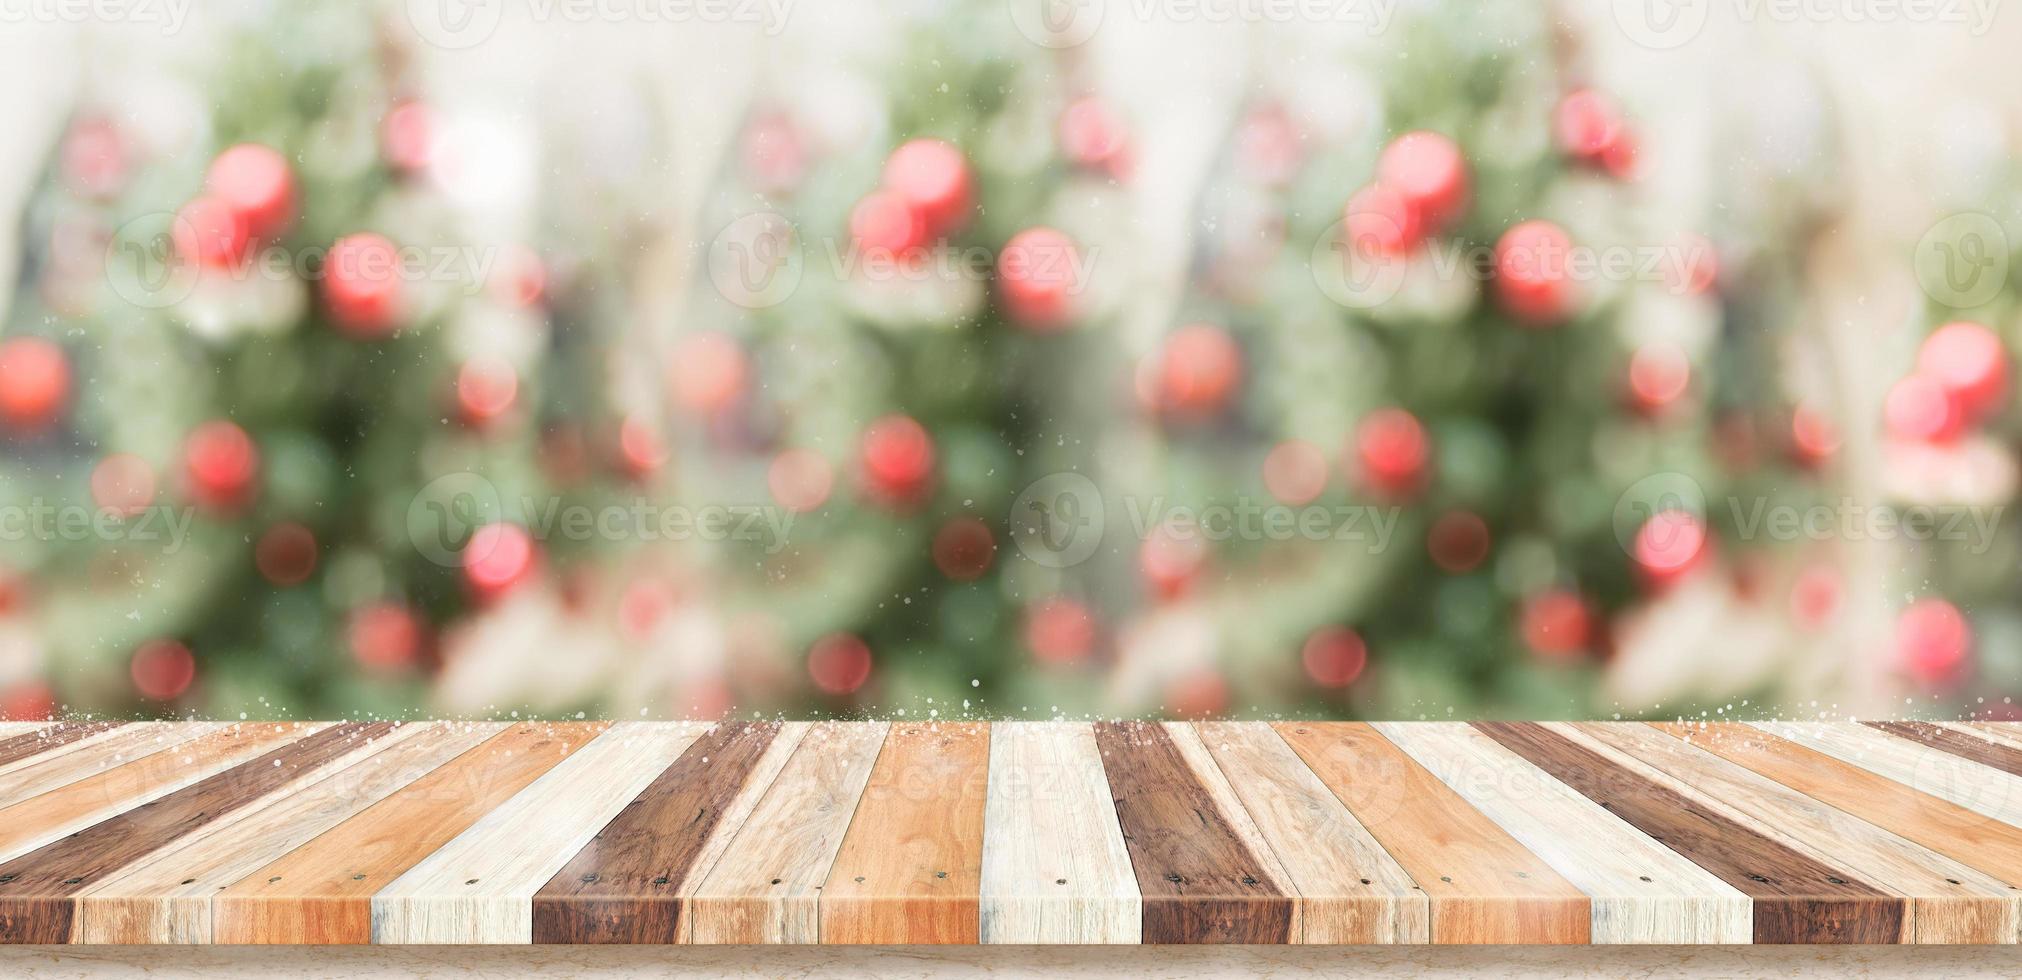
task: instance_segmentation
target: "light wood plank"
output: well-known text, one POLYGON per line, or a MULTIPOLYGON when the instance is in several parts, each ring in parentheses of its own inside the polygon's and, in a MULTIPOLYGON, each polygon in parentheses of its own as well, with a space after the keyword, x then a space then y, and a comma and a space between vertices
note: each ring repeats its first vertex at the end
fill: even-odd
POLYGON ((1376 723, 1376 729, 1590 896, 1592 903, 1592 943, 1748 943, 1753 935, 1752 903, 1746 895, 1632 827, 1467 724, 1442 723, 1376 723))
POLYGON ((198 782, 286 742, 312 735, 330 726, 326 723, 239 723, 180 744, 171 751, 155 753, 0 810, 0 860, 10 860, 122 812, 146 804, 198 782))
POLYGON ((609 728, 607 722, 520 722, 305 844, 254 871, 217 895, 212 910, 215 943, 365 944, 371 942, 371 896, 609 728))
POLYGON ((224 728, 224 723, 192 723, 144 722, 119 727, 95 738, 74 743, 69 748, 23 759, 0 776, 0 809, 224 728))
POLYGON ((1949 723, 1953 727, 1972 732, 1996 742, 2022 749, 2022 729, 2018 729, 2017 723, 1973 722, 1949 723))
POLYGON ((372 897, 372 926, 374 943, 531 943, 532 897, 588 840, 709 727, 689 722, 628 722, 614 725, 372 897))
POLYGON ((2022 924, 2022 897, 2005 883, 1651 727, 1642 725, 1551 723, 1550 728, 1704 806, 1717 811, 1822 862, 1841 862, 1864 880, 1910 900, 1909 941, 1920 943, 2013 943, 2022 924))
POLYGON ((1431 916, 1426 895, 1275 731, 1263 723, 1197 723, 1201 738, 1298 891, 1302 942, 1327 944, 1428 943, 1431 916))
POLYGON ((402 724, 394 733, 274 793, 260 805, 246 807, 205 834, 183 838, 77 896, 84 942, 114 944, 147 943, 207 943, 212 940, 214 895, 276 857, 290 851, 481 742, 505 727, 498 723, 420 722, 402 724))
POLYGON ((109 720, 61 722, 39 727, 10 736, 0 737, 0 775, 66 754, 85 744, 112 736, 127 724, 109 720))
POLYGON ((1809 722, 1753 722, 1755 728, 1889 778, 1922 792, 1957 804, 1991 819, 2022 828, 2022 778, 1895 735, 1858 725, 1809 722))
POLYGON ((890 727, 883 723, 822 722, 812 726, 718 860, 690 896, 690 941, 698 943, 819 943, 818 899, 890 727))
POLYGON ((987 943, 1138 944, 1141 935, 1140 894, 1111 799, 1092 727, 1086 723, 1000 722, 990 726, 989 778, 980 891, 981 941, 987 943))
POLYGON ((889 733, 823 888, 819 906, 821 942, 839 944, 976 943, 979 937, 979 896, 990 735, 985 725, 964 723, 895 724, 889 733))

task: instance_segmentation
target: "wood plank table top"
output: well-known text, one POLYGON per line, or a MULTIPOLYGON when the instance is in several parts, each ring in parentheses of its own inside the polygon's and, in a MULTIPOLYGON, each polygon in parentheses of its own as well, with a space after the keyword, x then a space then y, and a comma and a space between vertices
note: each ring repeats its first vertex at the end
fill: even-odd
POLYGON ((0 941, 12 943, 343 944, 1167 944, 1483 944, 2015 944, 2022 929, 2022 724, 1985 723, 689 722, 71 722, 0 725, 0 941))

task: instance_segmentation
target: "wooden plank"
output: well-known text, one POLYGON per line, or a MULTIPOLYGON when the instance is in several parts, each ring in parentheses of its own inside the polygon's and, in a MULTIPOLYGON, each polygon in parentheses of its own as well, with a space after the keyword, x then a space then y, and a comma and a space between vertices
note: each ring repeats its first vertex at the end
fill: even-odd
POLYGON ((0 865, 0 942, 68 943, 77 940, 76 895, 186 835, 202 835, 214 824, 264 800, 325 765, 338 764, 394 729, 392 722, 340 723, 275 748, 263 755, 107 819, 0 865))
POLYGON ((1537 723, 1478 722, 1474 727, 1620 818, 1752 898, 1755 943, 1896 943, 1907 936, 1908 902, 1868 884, 1847 868, 1818 861, 1748 827, 1695 799, 1668 788, 1621 763, 1537 723))
POLYGON ((2022 897, 2003 882, 1644 724, 1554 724, 1546 726, 1669 789, 1821 863, 1843 863, 1862 879, 1893 895, 1907 897, 1907 940, 1919 943, 2012 943, 2022 925, 2022 897))
POLYGON ((979 902, 989 745, 988 727, 977 723, 896 724, 889 732, 823 888, 818 906, 821 942, 832 944, 917 944, 976 943, 979 938, 979 902))
POLYGON ((699 943, 816 943, 820 941, 819 897, 886 737, 887 724, 824 722, 811 726, 755 809, 689 898, 691 941, 699 943))
POLYGON ((1753 931, 1749 897, 1626 823, 1475 728, 1456 723, 1378 723, 1376 728, 1592 898, 1591 940, 1596 943, 1749 943, 1753 931))
POLYGON ((522 722, 512 726, 303 845, 273 860, 219 893, 213 903, 213 941, 220 943, 364 944, 371 942, 371 896, 609 728, 606 722, 522 722))
POLYGON ((1196 730, 1289 877, 1297 893, 1302 943, 1326 944, 1427 943, 1431 918, 1426 895, 1280 736, 1264 723, 1197 723, 1196 730))
POLYGON ((0 809, 224 728, 222 723, 190 723, 144 722, 119 727, 96 737, 75 742, 65 751, 45 753, 22 759, 0 776, 0 809))
POLYGON ((1299 910, 1291 882, 1191 726, 1140 722, 1100 722, 1094 727, 1112 798, 1142 896, 1142 941, 1146 943, 1284 943, 1300 935, 1299 910))
POLYGON ((798 724, 784 735, 778 722, 730 722, 707 731, 621 811, 533 896, 532 940, 537 943, 604 943, 669 944, 682 941, 686 928, 685 899, 748 814, 806 729, 798 724))
POLYGON ((1914 790, 1953 802, 1985 817, 2022 828, 2022 779, 1923 744, 1858 725, 1805 722, 1750 722, 1760 730, 1910 786, 1914 790))
POLYGON ((1113 805, 1092 726, 1085 723, 1043 722, 1004 722, 990 726, 989 776, 980 891, 980 939, 986 943, 1135 944, 1141 937, 1140 894, 1113 805))
POLYGON ((1948 723, 1949 726, 1969 731, 2003 744, 2022 748, 2022 730, 2017 723, 1973 722, 1948 723))
POLYGON ((1428 896, 1429 940, 1436 944, 1585 944, 1590 938, 1591 910, 1589 897, 1367 724, 1290 722, 1274 725, 1277 732, 1428 896))
POLYGON ((45 753, 49 753, 88 739, 102 736, 120 727, 122 723, 111 721, 88 721, 84 722, 61 722, 0 739, 0 772, 7 771, 19 763, 45 753))
POLYGON ((1871 728, 1901 737, 2002 771, 2011 775, 2022 776, 2022 749, 1978 735, 1950 727, 1922 721, 1870 721, 1862 723, 1871 728))
POLYGON ((213 933, 213 896, 277 856, 284 854, 467 750, 505 726, 493 723, 407 722, 349 761, 322 767, 294 783, 262 807, 245 807, 205 829, 209 832, 180 839, 77 895, 79 927, 84 942, 114 944, 149 943, 209 943, 213 933))
POLYGON ((374 943, 531 943, 533 896, 590 838, 708 728, 706 724, 682 722, 626 722, 611 727, 392 882, 372 897, 372 937, 374 943))

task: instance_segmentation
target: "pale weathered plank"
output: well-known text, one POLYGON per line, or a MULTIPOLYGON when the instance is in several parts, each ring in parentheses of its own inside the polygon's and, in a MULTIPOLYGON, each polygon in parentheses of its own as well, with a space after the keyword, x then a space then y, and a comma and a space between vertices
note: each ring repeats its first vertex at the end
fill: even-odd
POLYGON ((1590 896, 1592 903, 1592 943, 1747 943, 1754 933, 1750 898, 1705 870, 1653 840, 1477 730, 1461 723, 1378 723, 1374 727, 1590 896))
POLYGON ((887 724, 824 722, 813 725, 747 819, 689 898, 690 941, 698 943, 819 943, 818 898, 887 735, 887 724))
POLYGON ((495 723, 419 722, 404 724, 385 738, 282 789, 260 806, 246 807, 204 834, 183 838, 78 896, 83 941, 94 943, 204 943, 212 941, 214 895, 264 864, 306 842, 488 738, 505 726, 495 723))
POLYGON ((1141 934, 1140 895, 1109 792, 1093 731, 1089 724, 1057 722, 1002 722, 992 725, 980 899, 982 943, 1139 943, 1141 934))
POLYGON ((631 722, 616 724, 378 892, 371 901, 374 943, 531 943, 533 895, 617 813, 709 727, 705 724, 685 722, 631 722))
POLYGON ((1787 740, 1895 780, 1918 791, 1944 799, 1994 820, 2022 828, 2022 778, 1922 744, 1860 725, 1807 722, 1753 722, 1753 726, 1787 740))
POLYGON ((74 743, 65 750, 46 753, 21 760, 0 775, 0 807, 9 806, 226 727, 221 723, 190 723, 144 722, 122 726, 94 738, 74 743))
POLYGON ((891 729, 823 888, 819 907, 821 942, 847 944, 976 943, 979 935, 979 897, 989 746, 988 726, 970 723, 897 724, 891 729))
POLYGON ((1645 725, 1555 723, 1547 726, 1695 801, 1821 861, 1840 862, 1868 882, 1911 900, 1908 941, 1922 943, 2013 943, 2022 924, 2022 895, 1998 880, 1694 746, 1645 725))
POLYGON ((1261 723, 1197 723, 1201 738, 1296 888, 1300 907, 1301 942, 1327 944, 1428 943, 1431 917, 1426 895, 1275 730, 1261 723))
POLYGON ((371 896, 606 730, 607 722, 521 722, 499 734, 219 892, 212 906, 214 943, 364 944, 371 942, 371 896))

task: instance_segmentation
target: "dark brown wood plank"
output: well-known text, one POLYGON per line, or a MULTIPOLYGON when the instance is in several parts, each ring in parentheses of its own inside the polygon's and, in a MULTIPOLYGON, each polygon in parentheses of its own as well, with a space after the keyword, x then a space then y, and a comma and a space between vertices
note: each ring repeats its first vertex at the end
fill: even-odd
POLYGON ((84 739, 120 726, 121 722, 107 721, 64 722, 0 740, 0 765, 6 765, 39 753, 84 739))
POLYGON ((2018 776, 2022 776, 2022 750, 1959 730, 1924 721, 1870 721, 1862 723, 1872 728, 1916 742, 1925 746, 2018 776))
POLYGON ((1750 896, 1754 913, 1753 941, 1757 943, 1898 943, 1906 936, 1907 902, 1756 832, 1535 723, 1477 722, 1474 727, 1656 840, 1750 896))
POLYGON ((699 738, 614 818, 534 896, 532 934, 534 943, 623 943, 670 944, 679 941, 685 904, 684 885, 708 871, 694 866, 728 806, 742 788, 781 729, 777 722, 723 723, 699 738))
POLYGON ((134 809, 129 810, 0 865, 0 943, 64 943, 72 941, 76 895, 125 866, 271 792, 394 728, 394 722, 356 722, 334 725, 134 809))
POLYGON ((1162 725, 1146 722, 1097 722, 1095 732, 1125 842, 1142 895, 1142 941, 1146 943, 1285 943, 1293 941, 1294 899, 1289 886, 1268 870, 1271 863, 1258 855, 1242 839, 1162 725))

